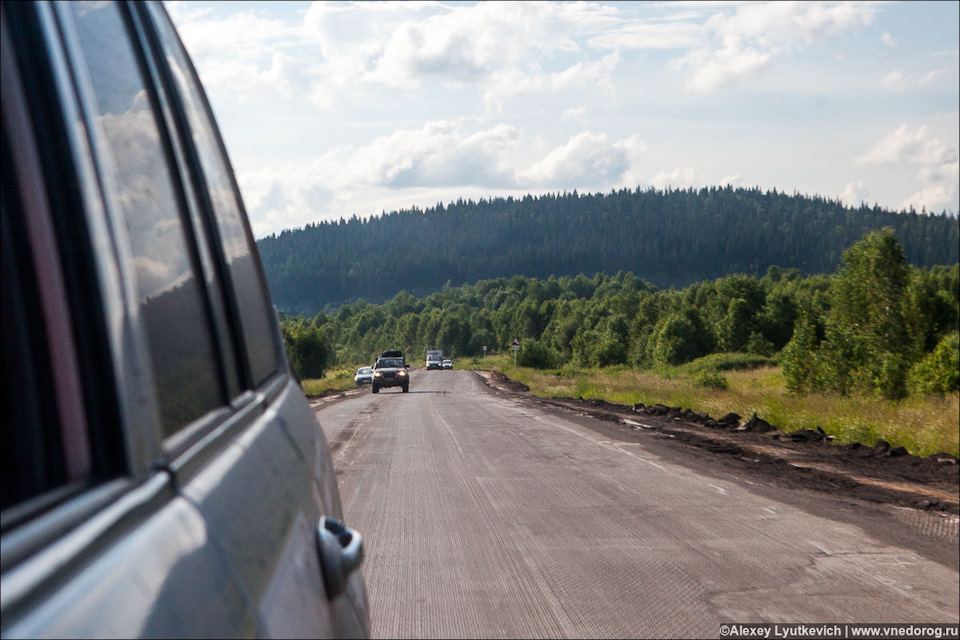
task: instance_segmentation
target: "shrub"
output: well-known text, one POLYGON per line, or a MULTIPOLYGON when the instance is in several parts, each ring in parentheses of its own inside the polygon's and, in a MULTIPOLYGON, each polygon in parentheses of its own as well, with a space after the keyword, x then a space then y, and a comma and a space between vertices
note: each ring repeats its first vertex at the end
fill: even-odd
POLYGON ((960 334, 955 332, 943 338, 933 351, 915 365, 909 372, 907 378, 907 384, 911 393, 934 394, 946 394, 960 390, 960 334))
POLYGON ((717 353, 702 357, 684 366, 686 370, 692 373, 696 373, 708 371, 712 372, 733 371, 746 371, 768 366, 776 365, 776 359, 760 355, 745 353, 717 353))
POLYGON ((721 372, 703 371, 693 378, 693 385, 696 387, 717 390, 727 390, 729 385, 727 379, 721 372))
POLYGON ((527 340, 524 344, 518 356, 518 364, 521 366, 539 369, 548 369, 556 367, 560 358, 556 352, 544 343, 534 340, 527 340))

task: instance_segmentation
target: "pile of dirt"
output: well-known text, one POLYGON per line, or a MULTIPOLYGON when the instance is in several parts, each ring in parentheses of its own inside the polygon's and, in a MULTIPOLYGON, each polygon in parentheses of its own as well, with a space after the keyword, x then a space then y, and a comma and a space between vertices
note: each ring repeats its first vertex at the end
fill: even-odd
POLYGON ((529 393, 529 388, 497 372, 479 372, 488 386, 499 391, 534 400, 540 404, 561 408, 601 420, 628 436, 632 433, 651 432, 667 436, 672 441, 725 456, 741 467, 766 476, 772 481, 850 495, 861 499, 955 514, 960 513, 960 465, 956 457, 947 452, 924 457, 913 456, 904 447, 894 447, 882 440, 870 445, 858 444, 838 445, 821 429, 784 432, 756 415, 746 418, 733 413, 717 418, 687 409, 662 405, 623 405, 596 399, 570 398, 539 398, 529 393))

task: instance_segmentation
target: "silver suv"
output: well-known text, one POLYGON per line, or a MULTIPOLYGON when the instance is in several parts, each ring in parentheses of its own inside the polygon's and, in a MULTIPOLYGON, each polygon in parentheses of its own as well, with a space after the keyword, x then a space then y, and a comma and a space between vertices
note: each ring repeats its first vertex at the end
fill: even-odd
POLYGON ((2 462, 0 631, 4 637, 369 636, 369 617, 362 573, 363 546, 359 534, 345 526, 329 448, 284 354, 278 324, 234 175, 199 79, 161 3, 2 2, 2 217, 2 462))

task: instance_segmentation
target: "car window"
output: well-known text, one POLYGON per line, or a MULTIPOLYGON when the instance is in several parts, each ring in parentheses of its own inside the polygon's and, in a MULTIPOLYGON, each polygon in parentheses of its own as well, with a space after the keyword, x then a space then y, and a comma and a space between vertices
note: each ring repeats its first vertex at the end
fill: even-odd
POLYGON ((180 94, 192 137, 203 171, 206 192, 216 220, 217 229, 222 245, 222 257, 227 266, 226 280, 234 292, 244 346, 248 357, 253 384, 259 384, 278 369, 278 353, 274 315, 264 280, 258 266, 259 256, 238 196, 230 167, 206 99, 189 59, 167 15, 159 7, 151 5, 151 12, 161 35, 161 44, 180 94))
POLYGON ((192 235, 184 222, 183 207, 167 161, 163 139, 150 92, 146 88, 140 63, 128 40, 128 28, 117 6, 98 3, 68 3, 72 12, 96 102, 96 122, 111 157, 136 271, 140 310, 146 327, 164 437, 173 434, 185 425, 224 402, 204 295, 197 277, 196 258, 191 253, 188 237, 192 235))

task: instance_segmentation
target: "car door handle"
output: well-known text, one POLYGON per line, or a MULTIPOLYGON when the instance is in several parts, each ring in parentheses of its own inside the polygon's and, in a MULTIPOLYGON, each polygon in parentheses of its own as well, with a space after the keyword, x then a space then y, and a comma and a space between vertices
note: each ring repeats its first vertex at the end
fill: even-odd
POLYGON ((333 518, 322 516, 316 526, 316 544, 322 575, 329 599, 333 599, 345 590, 351 573, 358 569, 362 563, 364 556, 362 539, 359 533, 333 518))

